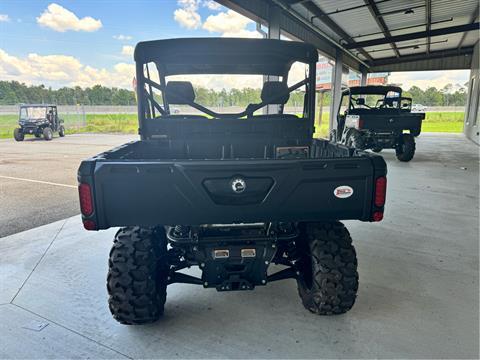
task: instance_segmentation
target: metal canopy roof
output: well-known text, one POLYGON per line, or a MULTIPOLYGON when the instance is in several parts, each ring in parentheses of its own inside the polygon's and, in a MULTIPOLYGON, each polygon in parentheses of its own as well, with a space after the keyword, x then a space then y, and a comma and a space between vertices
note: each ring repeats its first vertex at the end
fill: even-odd
MULTIPOLYGON (((254 0, 219 0, 217 1, 258 21, 268 22, 269 10, 273 7, 280 8, 283 16, 283 30, 287 32, 291 29, 295 30, 294 22, 299 23, 346 55, 348 65, 354 68, 352 61, 356 63, 358 69, 365 67, 370 71, 398 71, 421 70, 470 69, 473 47, 479 39, 479 0, 254 0)), ((328 56, 335 57, 335 54, 319 47, 328 56)), ((297 33, 291 33, 296 37, 308 42, 307 37, 303 38, 297 33)))

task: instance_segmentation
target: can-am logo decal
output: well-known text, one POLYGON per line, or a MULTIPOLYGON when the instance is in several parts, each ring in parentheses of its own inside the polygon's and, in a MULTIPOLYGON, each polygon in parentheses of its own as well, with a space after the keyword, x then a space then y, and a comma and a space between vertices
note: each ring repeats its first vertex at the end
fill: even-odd
POLYGON ((242 193, 246 188, 246 183, 244 179, 238 178, 236 178, 231 181, 231 186, 232 190, 236 193, 242 193))
POLYGON ((335 197, 343 199, 343 198, 347 198, 353 195, 353 189, 349 186, 340 186, 336 188, 335 187, 334 193, 335 197))

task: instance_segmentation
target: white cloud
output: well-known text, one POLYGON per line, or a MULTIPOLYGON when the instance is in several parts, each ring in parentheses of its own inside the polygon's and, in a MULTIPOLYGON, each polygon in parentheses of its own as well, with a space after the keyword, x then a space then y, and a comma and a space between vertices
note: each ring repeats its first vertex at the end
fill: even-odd
POLYGON ((64 55, 41 55, 34 53, 29 54, 24 58, 15 57, 0 49, 0 78, 7 81, 14 80, 31 84, 43 84, 54 87, 69 86, 91 87, 97 84, 114 87, 120 87, 131 89, 132 79, 135 73, 135 67, 133 64, 121 63, 116 64, 111 70, 95 68, 87 65, 82 64, 79 60, 72 56, 64 55))
POLYGON ((210 15, 203 24, 198 9, 200 5, 204 6, 213 11, 219 11, 224 7, 212 0, 177 0, 179 8, 174 11, 174 19, 183 27, 191 30, 201 28, 212 33, 218 33, 223 37, 233 37, 256 38, 261 36, 256 31, 246 30, 247 25, 253 24, 253 21, 232 10, 222 11, 214 15, 210 15))
POLYGON ((55 3, 51 3, 47 8, 37 19, 37 23, 43 27, 47 27, 59 32, 64 32, 70 30, 92 32, 97 30, 102 27, 101 21, 88 16, 79 19, 74 13, 55 3))
POLYGON ((9 22, 10 20, 9 16, 6 14, 0 14, 0 22, 9 22))
POLYGON ((134 47, 132 46, 123 46, 122 49, 121 54, 124 55, 129 56, 133 56, 134 52, 134 47))
POLYGON ((198 12, 198 8, 201 0, 178 0, 177 3, 180 7, 174 11, 174 20, 180 24, 180 26, 189 29, 196 29, 200 27, 202 23, 200 14, 198 12))
POLYGON ((435 87, 439 89, 450 83, 463 85, 468 80, 469 72, 468 70, 452 70, 448 71, 433 71, 411 72, 399 72, 391 73, 388 79, 389 83, 393 83, 401 85, 404 90, 407 90, 413 86, 416 86, 424 90, 430 87, 435 87))
POLYGON ((245 17, 229 9, 227 12, 221 12, 215 15, 210 15, 203 24, 202 28, 210 32, 220 32, 218 33, 233 32, 243 30, 248 23, 253 22, 245 17))
POLYGON ((180 8, 181 9, 176 9, 174 12, 174 17, 175 21, 179 23, 182 27, 189 29, 196 29, 200 27, 201 25, 201 18, 199 14, 197 12, 184 9, 180 8))
POLYGON ((177 3, 179 6, 187 10, 192 11, 197 11, 200 4, 200 0, 178 0, 177 3))
POLYGON ((132 39, 132 36, 120 34, 118 35, 114 35, 113 38, 120 41, 127 41, 132 39))
POLYGON ((202 28, 212 33, 220 33, 224 37, 239 37, 256 38, 261 36, 257 31, 251 31, 246 29, 247 25, 253 23, 253 21, 242 15, 230 9, 225 12, 221 12, 215 15, 210 15, 203 24, 202 28))
POLYGON ((215 11, 220 11, 218 10, 222 9, 222 5, 213 0, 206 0, 203 2, 203 6, 208 8, 210 10, 215 11))

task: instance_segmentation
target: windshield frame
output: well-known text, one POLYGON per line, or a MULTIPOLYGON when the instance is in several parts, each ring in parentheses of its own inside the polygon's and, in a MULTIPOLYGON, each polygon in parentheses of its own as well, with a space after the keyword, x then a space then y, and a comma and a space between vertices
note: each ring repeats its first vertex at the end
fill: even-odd
POLYGON ((48 106, 21 106, 19 110, 19 119, 22 120, 29 121, 33 120, 46 119, 48 106), (43 110, 43 116, 36 116, 40 114, 41 110, 43 110), (22 115, 22 112, 26 112, 27 116, 26 117, 22 115), (30 117, 30 112, 34 113, 38 112, 34 117, 33 113, 30 117))

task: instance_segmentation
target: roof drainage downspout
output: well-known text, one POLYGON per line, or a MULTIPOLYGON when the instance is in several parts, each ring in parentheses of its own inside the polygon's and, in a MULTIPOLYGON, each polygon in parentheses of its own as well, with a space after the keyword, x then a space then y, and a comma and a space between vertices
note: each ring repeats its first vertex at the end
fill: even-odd
POLYGON ((318 28, 309 22, 292 9, 277 0, 270 0, 275 4, 288 13, 303 24, 308 27, 313 31, 322 34, 320 35, 329 41, 336 47, 342 50, 347 53, 363 65, 368 68, 370 68, 370 66, 350 51, 337 42, 318 28))

